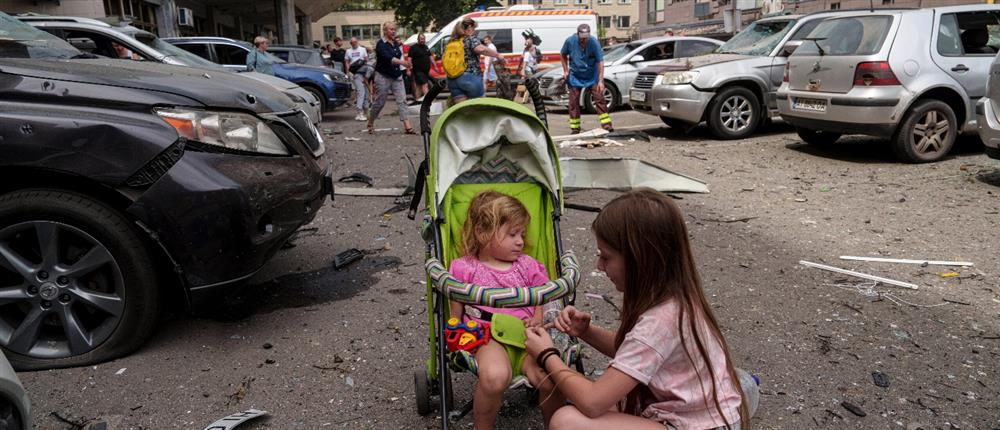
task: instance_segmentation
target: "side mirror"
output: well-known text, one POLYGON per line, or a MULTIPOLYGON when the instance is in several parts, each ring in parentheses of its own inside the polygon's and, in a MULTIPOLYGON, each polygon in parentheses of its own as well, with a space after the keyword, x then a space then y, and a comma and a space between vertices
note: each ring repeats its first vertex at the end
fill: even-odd
POLYGON ((629 61, 630 62, 632 63, 641 62, 645 61, 645 57, 641 55, 636 55, 632 57, 631 57, 629 61))
POLYGON ((785 44, 782 49, 781 56, 790 56, 798 47, 802 45, 803 41, 801 40, 796 40, 794 41, 790 41, 785 44))

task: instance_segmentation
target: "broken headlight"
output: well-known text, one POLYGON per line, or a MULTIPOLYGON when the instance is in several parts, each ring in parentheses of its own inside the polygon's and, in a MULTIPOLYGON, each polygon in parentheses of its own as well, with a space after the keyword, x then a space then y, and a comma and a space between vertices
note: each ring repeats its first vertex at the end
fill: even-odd
POLYGON ((288 149, 265 122, 252 115, 232 112, 219 112, 174 108, 155 109, 155 111, 164 121, 175 129, 181 137, 193 141, 237 151, 274 155, 289 155, 288 149))
POLYGON ((671 85, 690 84, 698 75, 699 71, 685 71, 681 72, 666 72, 660 75, 658 84, 671 85))

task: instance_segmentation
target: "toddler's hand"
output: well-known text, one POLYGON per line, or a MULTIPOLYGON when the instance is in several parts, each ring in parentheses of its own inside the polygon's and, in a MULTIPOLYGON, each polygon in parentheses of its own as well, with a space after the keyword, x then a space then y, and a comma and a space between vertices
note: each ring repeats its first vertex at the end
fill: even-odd
POLYGON ((526 331, 525 351, 532 357, 536 357, 539 353, 548 348, 553 347, 553 343, 547 331, 540 327, 530 327, 526 331))
POLYGON ((572 306, 568 306, 562 310, 554 322, 557 329, 573 337, 578 337, 585 333, 590 326, 591 318, 590 314, 579 310, 572 306))

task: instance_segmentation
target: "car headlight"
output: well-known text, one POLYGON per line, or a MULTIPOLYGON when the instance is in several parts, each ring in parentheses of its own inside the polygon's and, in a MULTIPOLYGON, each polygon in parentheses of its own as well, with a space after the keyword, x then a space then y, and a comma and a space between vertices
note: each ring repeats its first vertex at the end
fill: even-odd
POLYGON ((284 92, 285 95, 291 99, 293 103, 300 104, 307 104, 306 100, 301 97, 298 95, 291 92, 284 92))
POLYGON ((219 146, 232 150, 272 155, 289 155, 288 149, 268 125, 257 117, 247 114, 231 112, 219 112, 172 108, 155 109, 155 111, 164 121, 175 129, 181 137, 205 144, 219 146))
POLYGON ((660 83, 666 85, 673 85, 690 84, 698 75, 698 71, 684 71, 682 72, 666 72, 661 75, 660 83))
POLYGON ((325 74, 326 78, 334 82, 348 83, 350 81, 349 80, 345 74, 325 74))

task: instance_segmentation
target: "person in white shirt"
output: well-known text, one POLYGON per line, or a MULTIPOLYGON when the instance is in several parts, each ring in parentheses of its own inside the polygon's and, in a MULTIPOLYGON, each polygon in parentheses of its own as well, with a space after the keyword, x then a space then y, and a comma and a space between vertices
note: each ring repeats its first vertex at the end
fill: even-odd
POLYGON ((359 45, 359 41, 356 37, 352 37, 350 41, 351 48, 346 51, 344 59, 344 66, 346 71, 352 72, 356 98, 355 105, 358 113, 354 120, 363 121, 367 121, 366 111, 370 108, 371 104, 368 88, 369 84, 363 73, 357 73, 368 61, 368 52, 366 48, 359 45))
MULTIPOLYGON (((498 78, 494 65, 494 58, 489 56, 485 56, 483 61, 484 67, 484 72, 483 76, 484 82, 484 88, 488 89, 491 84, 495 84, 498 78)), ((482 43, 495 52, 498 52, 496 47, 492 42, 492 37, 488 35, 482 38, 482 43)))

